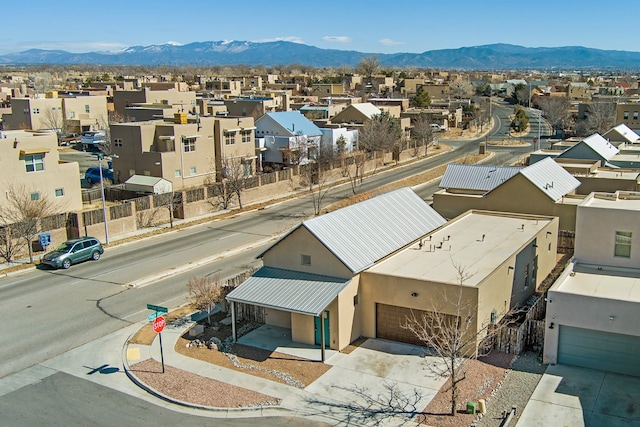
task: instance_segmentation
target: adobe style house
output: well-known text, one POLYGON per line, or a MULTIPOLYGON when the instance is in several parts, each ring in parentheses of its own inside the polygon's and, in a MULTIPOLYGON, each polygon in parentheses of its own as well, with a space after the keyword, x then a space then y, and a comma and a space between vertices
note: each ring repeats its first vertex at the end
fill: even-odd
POLYGON ((75 162, 64 162, 59 159, 57 135, 53 132, 11 131, 0 131, 0 166, 3 178, 0 182, 0 194, 5 194, 13 188, 22 188, 30 193, 33 200, 45 197, 52 201, 59 213, 82 210, 81 187, 79 165, 75 162))
POLYGON ((160 90, 154 90, 144 86, 141 90, 117 90, 113 92, 114 108, 115 112, 125 118, 127 113, 126 108, 138 104, 164 104, 170 106, 179 107, 180 112, 190 112, 195 113, 196 105, 196 93, 192 91, 180 91, 176 89, 160 90))
POLYGON ((235 304, 247 304, 263 308, 267 324, 290 328, 293 341, 340 350, 359 337, 376 337, 414 343, 418 340, 401 327, 409 314, 432 310, 448 315, 457 313, 450 297, 461 292, 463 301, 473 308, 468 315, 472 328, 479 331, 490 322, 497 322, 511 309, 525 302, 555 265, 558 219, 546 216, 508 214, 470 211, 448 223, 408 187, 303 222, 261 255, 264 265, 257 273, 228 294, 235 325, 235 304), (462 281, 457 273, 456 262, 469 274, 462 281))
POLYGON ((233 159, 242 163, 247 176, 251 175, 255 169, 255 154, 254 123, 252 117, 232 118, 204 117, 187 117, 186 113, 180 113, 175 115, 173 120, 167 121, 158 120, 154 121, 118 123, 111 126, 112 151, 118 157, 113 160, 115 182, 119 183, 126 181, 134 175, 153 176, 171 181, 173 189, 178 190, 221 179, 220 169, 225 161, 233 159))
POLYGON ((525 168, 519 168, 473 165, 448 165, 440 185, 442 189, 433 194, 433 208, 445 218, 453 218, 471 209, 551 216, 558 216, 560 229, 573 231, 575 227, 575 217, 576 207, 584 196, 576 196, 575 191, 581 183, 552 159, 546 158, 525 168))
POLYGON ((638 357, 640 350, 640 269, 640 193, 619 191, 614 193, 593 193, 578 206, 574 260, 548 291, 544 353, 544 362, 552 364, 559 363, 609 371, 629 375, 640 376, 638 357))
POLYGON ((633 130, 640 130, 640 103, 636 102, 632 102, 628 103, 617 103, 616 108, 616 113, 615 122, 624 124, 633 130))

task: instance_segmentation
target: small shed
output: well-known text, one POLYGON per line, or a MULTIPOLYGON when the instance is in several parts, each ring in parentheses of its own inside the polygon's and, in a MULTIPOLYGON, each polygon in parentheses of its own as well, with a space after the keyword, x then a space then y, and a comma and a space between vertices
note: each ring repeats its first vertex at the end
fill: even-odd
POLYGON ((125 182, 125 189, 129 191, 133 191, 150 194, 158 194, 169 193, 173 191, 171 182, 163 178, 143 175, 134 175, 125 182))

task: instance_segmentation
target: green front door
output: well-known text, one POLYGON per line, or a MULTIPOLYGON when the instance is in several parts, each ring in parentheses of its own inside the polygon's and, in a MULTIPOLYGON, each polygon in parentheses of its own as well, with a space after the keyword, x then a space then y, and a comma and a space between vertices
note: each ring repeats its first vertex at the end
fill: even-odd
MULTIPOLYGON (((325 311, 324 326, 325 342, 325 346, 329 348, 330 342, 330 338, 329 315, 329 311, 325 311)), ((320 317, 316 316, 314 319, 315 343, 316 345, 320 345, 321 343, 320 317)))

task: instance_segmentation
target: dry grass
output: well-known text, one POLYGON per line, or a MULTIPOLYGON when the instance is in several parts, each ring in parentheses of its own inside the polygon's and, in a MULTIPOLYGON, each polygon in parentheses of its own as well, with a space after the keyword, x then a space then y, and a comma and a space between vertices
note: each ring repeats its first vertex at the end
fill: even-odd
MULTIPOLYGON (((138 330, 128 342, 130 344, 151 345, 157 334, 153 329, 152 324, 148 323, 138 330)), ((168 324, 178 319, 191 314, 195 311, 191 306, 187 305, 164 315, 166 323, 168 324)))

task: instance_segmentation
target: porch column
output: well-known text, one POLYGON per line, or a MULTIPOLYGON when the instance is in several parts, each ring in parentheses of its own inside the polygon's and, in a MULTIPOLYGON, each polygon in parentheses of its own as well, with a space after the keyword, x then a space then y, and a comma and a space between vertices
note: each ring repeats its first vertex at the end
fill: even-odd
POLYGON ((237 340, 236 320, 235 311, 235 302, 231 300, 230 308, 231 312, 232 324, 232 339, 235 344, 237 340))
POLYGON ((325 363, 325 330, 324 325, 325 311, 323 310, 320 314, 320 326, 321 348, 321 362, 325 363))

